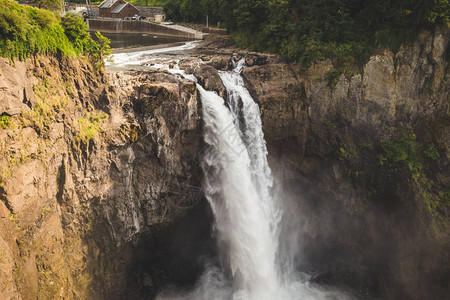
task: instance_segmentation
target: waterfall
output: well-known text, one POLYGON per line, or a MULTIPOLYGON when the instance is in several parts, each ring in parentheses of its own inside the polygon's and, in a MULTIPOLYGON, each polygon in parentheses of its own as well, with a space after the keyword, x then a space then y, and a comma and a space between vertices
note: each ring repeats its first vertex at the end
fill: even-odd
MULTIPOLYGON (((293 266, 280 268, 281 262, 288 260, 278 257, 280 225, 282 215, 280 206, 271 194, 273 179, 267 160, 267 149, 263 134, 259 108, 245 87, 240 73, 245 61, 241 60, 231 72, 220 72, 220 76, 228 94, 228 107, 223 99, 214 92, 206 90, 197 83, 197 88, 201 97, 204 128, 205 147, 202 152, 201 165, 204 175, 203 189, 215 216, 215 231, 220 253, 220 266, 208 266, 196 288, 187 295, 169 296, 170 299, 215 300, 258 300, 327 299, 348 299, 344 295, 336 292, 326 292, 310 287, 309 283, 297 279, 289 272, 293 266)), ((171 72, 186 75, 180 69, 171 72)), ((163 296, 158 299, 168 298, 163 296)))
POLYGON ((257 136, 247 135, 242 139, 239 129, 236 125, 232 114, 224 104, 224 100, 212 92, 205 91, 200 87, 200 94, 202 98, 204 127, 204 139, 208 147, 204 153, 202 168, 205 175, 204 190, 216 218, 216 228, 220 245, 226 249, 225 257, 228 261, 224 263, 230 268, 234 285, 242 295, 241 299, 273 299, 278 288, 275 256, 277 247, 276 232, 276 224, 271 224, 277 211, 272 209, 268 190, 271 185, 270 173, 265 175, 267 160, 261 163, 259 155, 265 151, 265 146, 257 136))

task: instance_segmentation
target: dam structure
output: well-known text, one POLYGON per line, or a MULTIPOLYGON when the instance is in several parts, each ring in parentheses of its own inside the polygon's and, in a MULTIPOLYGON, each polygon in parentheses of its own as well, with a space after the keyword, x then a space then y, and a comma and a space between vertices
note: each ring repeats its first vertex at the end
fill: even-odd
POLYGON ((111 32, 134 33, 144 33, 154 35, 159 35, 179 37, 190 39, 204 39, 208 34, 178 25, 167 25, 155 23, 143 20, 126 20, 106 18, 104 19, 87 19, 86 21, 90 31, 111 32))

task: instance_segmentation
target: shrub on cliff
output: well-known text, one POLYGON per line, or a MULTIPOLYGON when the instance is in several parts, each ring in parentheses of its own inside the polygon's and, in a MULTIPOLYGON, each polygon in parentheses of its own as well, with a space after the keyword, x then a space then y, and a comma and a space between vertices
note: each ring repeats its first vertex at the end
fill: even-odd
POLYGON ((69 40, 73 45, 77 52, 82 53, 91 51, 94 46, 94 42, 89 35, 87 26, 82 17, 71 13, 67 13, 62 20, 62 24, 65 33, 69 40))
POLYGON ((98 32, 96 32, 97 41, 94 41, 89 35, 87 26, 82 17, 71 13, 67 13, 62 21, 65 33, 77 53, 89 53, 94 59, 97 64, 102 61, 102 56, 111 54, 110 41, 98 32))
POLYGON ((0 56, 6 57, 23 59, 35 53, 53 53, 60 52, 69 56, 73 56, 76 54, 72 45, 67 38, 61 25, 57 17, 50 11, 27 7, 19 5, 9 0, 0 0, 0 56))
POLYGON ((107 42, 102 39, 102 43, 96 43, 90 37, 82 18, 70 15, 67 16, 68 20, 62 23, 60 17, 49 11, 20 5, 13 1, 9 0, 0 0, 0 56, 9 58, 12 60, 16 58, 22 60, 30 56, 38 53, 45 54, 54 54, 59 53, 71 57, 83 54, 91 55, 98 60, 101 54, 107 54, 109 50, 109 46, 107 42))

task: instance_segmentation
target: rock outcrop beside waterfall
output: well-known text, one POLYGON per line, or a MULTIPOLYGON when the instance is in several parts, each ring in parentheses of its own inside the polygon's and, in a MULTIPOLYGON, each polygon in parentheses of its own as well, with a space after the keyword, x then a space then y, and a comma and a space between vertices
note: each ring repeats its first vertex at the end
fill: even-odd
POLYGON ((448 57, 449 30, 438 30, 434 34, 422 33, 413 45, 401 47, 397 54, 383 49, 373 56, 359 73, 343 73, 332 83, 328 78, 334 67, 330 61, 317 62, 306 71, 284 64, 265 64, 247 68, 242 72, 249 89, 260 104, 265 136, 268 143, 272 167, 290 207, 285 216, 299 232, 299 268, 314 270, 322 274, 317 280, 323 282, 346 283, 388 299, 443 299, 448 292, 448 285, 443 283, 449 275, 450 254, 449 185, 450 181, 449 164, 450 149, 449 120, 449 93, 450 83, 448 57))
MULTIPOLYGON (((12 64, 5 59, 1 60, 2 95, 1 157, 0 216, 0 299, 62 298, 91 299, 123 299, 133 288, 131 265, 136 263, 134 246, 145 236, 150 240, 171 223, 182 220, 192 202, 187 196, 191 187, 200 185, 200 169, 197 160, 201 139, 199 106, 195 84, 163 72, 119 72, 106 75, 82 60, 40 57, 12 64)), ((151 274, 138 280, 140 285, 145 280, 147 290, 151 292, 157 285, 158 275, 151 274)))

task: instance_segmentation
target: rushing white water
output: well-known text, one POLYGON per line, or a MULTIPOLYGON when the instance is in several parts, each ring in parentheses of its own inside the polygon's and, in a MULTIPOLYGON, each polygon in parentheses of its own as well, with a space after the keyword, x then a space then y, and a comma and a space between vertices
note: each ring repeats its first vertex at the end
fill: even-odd
POLYGON ((184 51, 192 49, 196 47, 199 41, 191 41, 179 46, 168 47, 164 48, 150 49, 145 50, 126 53, 117 53, 112 55, 106 59, 105 64, 107 67, 122 66, 122 67, 126 65, 131 66, 136 66, 149 61, 156 58, 153 55, 158 54, 176 52, 184 51))
POLYGON ((204 188, 216 219, 216 227, 220 246, 226 248, 224 262, 230 268, 234 286, 236 290, 234 298, 239 299, 273 299, 278 287, 275 257, 277 246, 274 232, 276 228, 272 227, 270 221, 273 217, 268 206, 261 195, 266 194, 271 184, 271 180, 266 181, 255 176, 257 166, 251 158, 249 150, 240 136, 232 115, 225 105, 223 99, 213 92, 206 92, 199 87, 202 97, 204 128, 204 138, 209 147, 205 152, 202 165, 205 176, 204 188))
MULTIPOLYGON (((180 293, 173 290, 166 291, 158 295, 157 299, 220 300, 329 300, 351 299, 342 293, 310 285, 308 281, 295 275, 291 257, 281 257, 280 249, 280 224, 282 220, 282 209, 272 195, 273 178, 267 160, 267 150, 261 123, 259 108, 245 87, 240 73, 245 64, 242 59, 231 72, 219 72, 228 95, 227 103, 214 92, 206 90, 197 83, 197 88, 201 97, 204 128, 204 139, 206 146, 202 153, 202 167, 205 177, 203 187, 214 214, 216 237, 220 251, 220 265, 205 266, 205 271, 193 291, 180 293)), ((137 65, 150 61, 153 50, 128 54, 117 54, 108 65, 137 65)), ((181 75, 196 82, 194 75, 188 75, 177 67, 171 69, 163 64, 155 67, 166 69, 170 72, 181 75)), ((192 44, 176 49, 159 49, 158 53, 191 48, 192 44)))
POLYGON ((201 86, 197 85, 201 97, 204 126, 204 139, 207 146, 203 152, 202 167, 205 176, 204 183, 204 190, 215 216, 215 227, 218 243, 221 253, 221 268, 214 266, 207 267, 196 288, 190 293, 176 296, 160 295, 159 299, 181 299, 256 300, 327 299, 348 299, 343 294, 310 287, 309 283, 295 278, 291 272, 293 268, 283 265, 284 271, 279 266, 290 259, 278 257, 279 239, 279 229, 281 218, 281 209, 271 194, 273 181, 270 168, 267 161, 267 149, 263 134, 259 108, 245 88, 240 72, 244 64, 243 59, 232 72, 220 72, 220 76, 227 90, 229 109, 223 99, 214 92, 204 90, 201 86))

